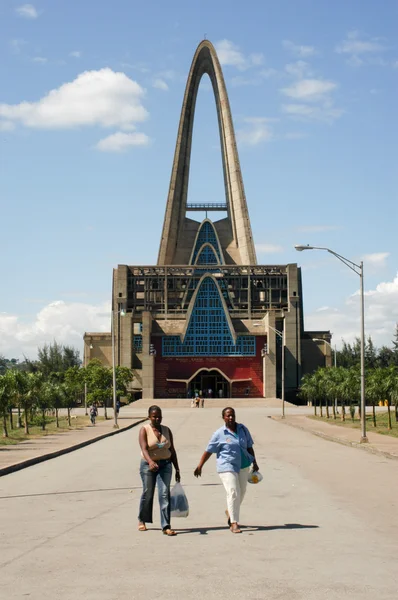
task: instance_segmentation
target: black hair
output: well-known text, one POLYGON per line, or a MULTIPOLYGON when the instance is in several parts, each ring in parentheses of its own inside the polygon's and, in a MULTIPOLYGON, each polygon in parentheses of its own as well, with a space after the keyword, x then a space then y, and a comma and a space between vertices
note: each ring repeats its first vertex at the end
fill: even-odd
POLYGON ((162 412, 160 407, 156 405, 153 405, 149 407, 148 411, 148 415, 149 417, 152 412, 159 411, 160 413, 162 412))
POLYGON ((227 406, 229 407, 225 407, 222 411, 222 416, 224 419, 224 416, 227 410, 232 410, 234 413, 235 415, 235 409, 231 407, 227 406))

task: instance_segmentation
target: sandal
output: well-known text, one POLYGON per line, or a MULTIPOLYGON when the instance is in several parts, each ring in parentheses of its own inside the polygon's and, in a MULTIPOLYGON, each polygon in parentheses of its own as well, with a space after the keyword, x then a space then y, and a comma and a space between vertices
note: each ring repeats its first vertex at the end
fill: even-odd
POLYGON ((225 513, 226 514, 228 521, 227 519, 227 523, 229 527, 231 526, 231 522, 228 510, 226 508, 225 513))
POLYGON ((238 524, 236 523, 232 524, 231 523, 230 529, 231 533, 238 534, 238 533, 242 533, 241 529, 240 529, 238 524), (235 525, 235 528, 233 528, 233 525, 235 525))
POLYGON ((138 531, 147 531, 147 527, 146 527, 145 523, 140 523, 138 527, 138 531))
POLYGON ((178 534, 175 531, 169 528, 165 529, 163 529, 163 534, 169 536, 175 536, 178 534))

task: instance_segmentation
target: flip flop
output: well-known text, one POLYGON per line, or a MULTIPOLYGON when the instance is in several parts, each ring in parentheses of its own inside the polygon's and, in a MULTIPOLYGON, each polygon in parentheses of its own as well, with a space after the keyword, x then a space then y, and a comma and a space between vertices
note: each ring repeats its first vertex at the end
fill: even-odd
POLYGON ((164 529, 163 532, 164 535, 171 536, 176 536, 177 534, 174 530, 170 529, 164 529))
POLYGON ((145 524, 143 523, 138 526, 138 531, 147 531, 147 528, 145 524))
POLYGON ((230 529, 231 533, 236 534, 238 534, 242 533, 242 532, 238 525, 237 528, 238 529, 233 529, 231 525, 230 529))

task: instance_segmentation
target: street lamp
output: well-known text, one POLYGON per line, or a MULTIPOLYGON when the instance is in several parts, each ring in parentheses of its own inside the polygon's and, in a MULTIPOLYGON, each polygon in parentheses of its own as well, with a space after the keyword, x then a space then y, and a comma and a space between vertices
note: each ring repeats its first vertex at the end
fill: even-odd
POLYGON ((116 382, 116 368, 115 345, 114 317, 119 314, 123 317, 126 313, 124 309, 116 310, 116 311, 112 310, 111 319, 111 328, 112 350, 112 366, 113 384, 112 382, 113 400, 114 422, 113 428, 117 429, 119 428, 118 423, 117 412, 116 407, 117 403, 116 382))
POLYGON ((365 338, 364 315, 364 280, 363 261, 361 261, 359 265, 328 248, 324 247, 318 247, 307 245, 296 245, 295 248, 297 251, 312 250, 323 250, 332 254, 355 273, 360 277, 361 328, 361 354, 360 358, 361 370, 361 422, 361 437, 360 442, 365 443, 369 441, 366 435, 366 414, 365 391, 365 338))

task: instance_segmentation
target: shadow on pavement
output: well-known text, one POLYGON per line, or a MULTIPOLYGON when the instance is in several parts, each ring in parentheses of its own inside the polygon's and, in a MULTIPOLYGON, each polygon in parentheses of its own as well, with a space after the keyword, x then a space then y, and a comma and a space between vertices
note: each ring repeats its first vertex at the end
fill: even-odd
MULTIPOLYGON (((289 523, 282 525, 272 525, 268 526, 254 525, 240 525, 243 531, 243 533, 248 532, 279 530, 304 529, 308 529, 319 528, 319 525, 307 525, 301 524, 289 523)), ((208 527, 188 528, 180 529, 174 528, 178 535, 194 533, 198 533, 205 536, 208 532, 215 531, 228 530, 228 526, 219 526, 217 527, 208 527)))

